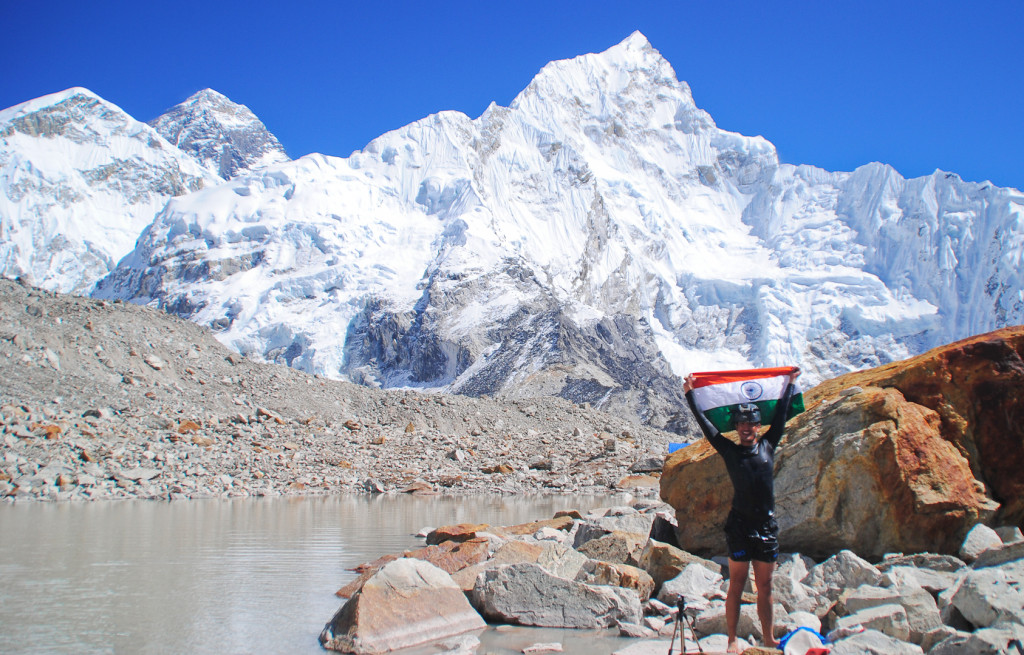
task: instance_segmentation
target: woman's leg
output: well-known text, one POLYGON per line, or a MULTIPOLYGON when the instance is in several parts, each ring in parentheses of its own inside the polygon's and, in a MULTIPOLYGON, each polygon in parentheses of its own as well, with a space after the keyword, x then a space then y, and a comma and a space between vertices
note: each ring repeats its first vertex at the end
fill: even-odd
POLYGON ((757 612, 762 627, 764 644, 767 648, 776 646, 774 635, 774 620, 772 590, 772 581, 775 568, 775 562, 769 562, 754 560, 753 565, 755 586, 757 591, 757 612))
POLYGON ((737 630, 742 594, 745 587, 749 571, 749 562, 736 561, 729 558, 729 587, 726 602, 726 611, 728 646, 728 653, 739 653, 737 642, 737 630))

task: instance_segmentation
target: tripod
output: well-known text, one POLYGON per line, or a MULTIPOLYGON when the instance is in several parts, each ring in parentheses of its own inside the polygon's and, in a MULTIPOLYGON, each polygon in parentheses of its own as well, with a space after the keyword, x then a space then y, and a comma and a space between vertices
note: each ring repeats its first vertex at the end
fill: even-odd
POLYGON ((695 629, 693 618, 685 615, 685 600, 683 596, 680 596, 677 602, 677 620, 675 624, 669 646, 668 655, 673 655, 673 649, 677 633, 679 635, 680 645, 680 655, 687 655, 685 641, 685 626, 683 626, 684 621, 689 625, 692 637, 700 655, 704 654, 703 649, 699 642, 695 629))

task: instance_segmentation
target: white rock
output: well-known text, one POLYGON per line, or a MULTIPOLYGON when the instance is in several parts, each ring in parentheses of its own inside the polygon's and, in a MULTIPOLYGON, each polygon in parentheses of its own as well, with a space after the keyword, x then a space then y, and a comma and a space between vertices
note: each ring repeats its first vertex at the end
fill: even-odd
POLYGON ((876 630, 901 641, 908 641, 910 634, 910 628, 906 611, 901 605, 893 604, 888 604, 872 607, 868 607, 847 616, 840 618, 837 622, 837 628, 851 628, 857 625, 863 626, 867 630, 876 630))
POLYGON ((969 572, 952 595, 951 602, 967 621, 978 627, 988 627, 1000 622, 1008 622, 1024 624, 1024 560, 1017 560, 998 566, 988 567, 969 572))
MULTIPOLYGON (((831 643, 830 649, 830 655, 923 655, 923 651, 920 646, 904 642, 875 630, 866 630, 831 643)), ((832 640, 830 632, 830 642, 832 640)))
POLYGON ((658 600, 671 606, 676 605, 681 596, 688 605, 709 599, 718 593, 723 580, 722 576, 709 570, 701 564, 688 564, 676 577, 664 582, 658 594, 658 600))
POLYGON ((996 531, 989 527, 979 523, 969 531, 962 544, 959 551, 959 556, 965 561, 969 563, 977 559, 980 554, 987 550, 1000 547, 1004 544, 996 531))
POLYGON ((1018 526, 1002 526, 994 529, 1002 541, 1006 545, 1024 541, 1024 534, 1018 526))
POLYGON ((558 543, 562 543, 567 539, 567 535, 565 531, 549 527, 543 527, 532 536, 539 541, 553 541, 558 543))
POLYGON ((471 595, 474 604, 482 614, 491 620, 543 627, 588 628, 594 629, 614 626, 618 622, 639 624, 643 616, 639 598, 635 591, 618 587, 585 584, 555 576, 538 564, 513 564, 500 566, 479 573, 471 595))
POLYGON ((817 592, 833 601, 837 600, 843 591, 866 584, 873 586, 880 586, 890 581, 878 569, 849 550, 843 550, 814 567, 802 581, 817 592))
POLYGON ((910 566, 895 566, 885 572, 899 587, 918 586, 936 595, 947 589, 956 585, 963 574, 944 571, 938 571, 910 566))
MULTIPOLYGON (((942 625, 940 613, 935 601, 929 592, 920 587, 902 588, 891 587, 883 588, 863 586, 843 595, 840 600, 848 612, 856 613, 869 608, 893 604, 900 605, 905 610, 907 622, 910 630, 909 641, 920 644, 924 634, 942 625)), ((865 627, 875 627, 888 634, 894 634, 876 626, 865 625, 865 627)))
POLYGON ((949 626, 941 625, 924 635, 920 644, 919 644, 926 653, 931 651, 937 645, 954 636, 961 635, 965 637, 969 636, 968 633, 962 633, 949 626))
POLYGON ((794 629, 798 627, 804 627, 815 631, 820 632, 822 626, 821 621, 814 613, 797 611, 788 613, 790 628, 794 629))

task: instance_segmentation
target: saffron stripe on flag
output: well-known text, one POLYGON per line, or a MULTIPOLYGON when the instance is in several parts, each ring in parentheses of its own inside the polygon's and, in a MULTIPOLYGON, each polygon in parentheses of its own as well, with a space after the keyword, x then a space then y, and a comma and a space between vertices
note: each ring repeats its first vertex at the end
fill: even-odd
MULTIPOLYGON (((722 432, 732 430, 731 408, 740 403, 754 403, 760 408, 763 425, 771 424, 777 403, 784 394, 789 382, 788 376, 793 371, 793 367, 776 367, 774 368, 694 373, 693 399, 698 409, 722 432)), ((804 410, 802 395, 798 386, 793 397, 788 418, 804 410)))

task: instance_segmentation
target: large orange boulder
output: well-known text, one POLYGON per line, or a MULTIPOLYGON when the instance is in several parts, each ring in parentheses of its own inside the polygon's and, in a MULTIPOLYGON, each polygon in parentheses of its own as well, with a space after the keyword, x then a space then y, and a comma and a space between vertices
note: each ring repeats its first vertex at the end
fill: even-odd
MULTIPOLYGON (((776 502, 782 549, 823 556, 845 548, 869 558, 896 551, 925 551, 955 553, 968 529, 979 522, 1024 524, 1024 430, 1020 419, 1024 419, 1024 328, 1009 328, 958 342, 908 360, 832 379, 804 394, 808 410, 791 421, 776 460, 776 502)), ((662 479, 661 496, 677 509, 679 543, 684 549, 706 554, 724 554, 722 528, 733 494, 721 460, 705 440, 669 455, 662 479)))
POLYGON ((875 386, 896 388, 909 401, 935 411, 939 418, 938 433, 968 459, 976 477, 986 485, 991 496, 1002 505, 994 521, 1005 524, 1024 525, 1024 375, 1024 326, 1015 326, 977 336, 935 349, 914 358, 866 371, 853 373, 824 382, 805 397, 813 403, 829 398, 852 386, 875 386))

